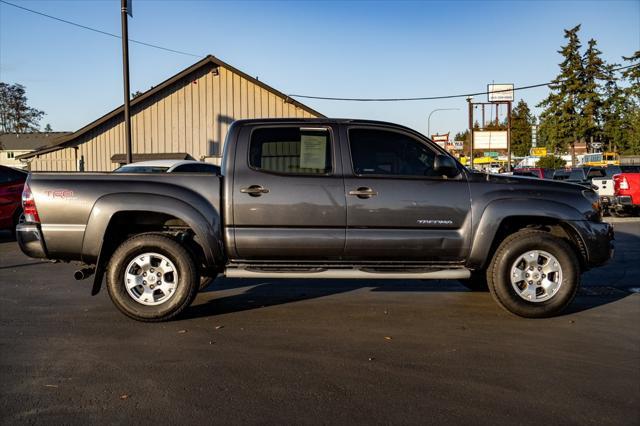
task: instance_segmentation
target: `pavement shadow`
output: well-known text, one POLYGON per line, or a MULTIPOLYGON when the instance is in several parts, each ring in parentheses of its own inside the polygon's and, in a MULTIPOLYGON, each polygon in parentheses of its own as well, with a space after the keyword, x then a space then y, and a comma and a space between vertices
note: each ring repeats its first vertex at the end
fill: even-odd
MULTIPOLYGON (((243 279, 221 279, 215 281, 202 293, 206 294, 211 292, 222 293, 226 290, 237 290, 246 287, 245 291, 228 295, 213 296, 205 302, 188 308, 178 320, 213 316, 297 302, 368 288, 375 292, 447 292, 472 293, 468 289, 454 281, 444 281, 440 280, 426 281, 414 280, 408 281, 378 280, 374 281, 344 280, 289 280, 281 279, 265 280, 243 279)), ((560 315, 567 316, 619 301, 630 295, 628 291, 607 287, 583 288, 570 307, 560 315)))
POLYGON ((206 294, 212 292, 220 293, 226 290, 233 290, 247 287, 245 291, 225 296, 213 297, 204 303, 193 306, 186 310, 180 319, 187 319, 231 313, 318 298, 352 291, 364 288, 372 288, 372 291, 414 292, 469 292, 466 288, 454 281, 431 280, 427 281, 413 280, 408 281, 386 280, 310 280, 288 279, 226 279, 222 278, 215 281, 206 289, 202 293, 206 294))

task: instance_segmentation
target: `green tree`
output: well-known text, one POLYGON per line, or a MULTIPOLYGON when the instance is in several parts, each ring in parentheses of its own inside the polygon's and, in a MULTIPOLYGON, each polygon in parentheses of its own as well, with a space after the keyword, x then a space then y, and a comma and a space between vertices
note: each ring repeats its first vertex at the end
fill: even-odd
POLYGON ((39 122, 45 113, 35 108, 28 106, 25 87, 19 84, 8 84, 0 81, 0 132, 21 133, 39 130, 39 122))
POLYGON ((45 132, 49 133, 53 131, 53 130, 50 124, 48 123, 47 123, 44 129, 44 133, 45 132))
POLYGON ((565 30, 565 38, 568 43, 557 52, 563 56, 563 61, 559 64, 560 72, 550 85, 551 92, 547 98, 537 106, 544 108, 541 118, 541 127, 547 147, 554 152, 563 152, 584 134, 584 123, 580 116, 582 87, 583 63, 580 51, 581 45, 578 34, 581 25, 577 26, 569 30, 565 30))
POLYGON ((624 60, 628 62, 633 67, 625 69, 622 73, 623 78, 626 80, 629 85, 625 91, 629 97, 630 95, 636 104, 640 104, 640 50, 637 50, 632 56, 628 57, 623 57, 624 60))
POLYGON ((511 148, 513 155, 520 156, 525 156, 529 154, 532 142, 532 125, 535 124, 535 119, 531 113, 529 106, 522 98, 513 109, 511 119, 512 119, 511 128, 511 148))
POLYGON ((566 166, 566 161, 559 157, 554 155, 547 155, 549 156, 542 157, 536 162, 536 167, 553 169, 558 168, 562 168, 566 166))
POLYGON ((582 58, 583 64, 582 71, 580 75, 581 83, 578 97, 581 108, 580 115, 582 126, 582 134, 579 135, 591 144, 595 141, 601 141, 602 137, 602 129, 601 124, 603 101, 600 91, 601 85, 601 81, 608 80, 611 76, 607 74, 608 69, 601 57, 602 52, 598 49, 596 40, 590 39, 588 42, 588 46, 582 58))

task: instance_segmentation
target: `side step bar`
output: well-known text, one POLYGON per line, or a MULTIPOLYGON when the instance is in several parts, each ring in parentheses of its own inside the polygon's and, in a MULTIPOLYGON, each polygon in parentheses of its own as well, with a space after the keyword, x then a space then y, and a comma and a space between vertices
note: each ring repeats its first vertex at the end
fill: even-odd
POLYGON ((286 271, 249 269, 241 268, 227 268, 225 271, 225 276, 231 278, 287 278, 324 279, 465 279, 470 278, 471 273, 468 269, 462 268, 434 270, 422 272, 400 272, 396 271, 390 272, 373 272, 369 270, 355 269, 312 269, 305 271, 286 271))

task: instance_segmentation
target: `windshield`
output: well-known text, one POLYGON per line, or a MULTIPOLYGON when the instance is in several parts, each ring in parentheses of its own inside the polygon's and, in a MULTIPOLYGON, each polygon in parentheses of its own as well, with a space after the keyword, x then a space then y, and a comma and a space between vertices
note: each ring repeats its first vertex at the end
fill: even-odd
POLYGON ((168 169, 168 167, 148 166, 124 166, 114 170, 114 173, 165 173, 168 169))

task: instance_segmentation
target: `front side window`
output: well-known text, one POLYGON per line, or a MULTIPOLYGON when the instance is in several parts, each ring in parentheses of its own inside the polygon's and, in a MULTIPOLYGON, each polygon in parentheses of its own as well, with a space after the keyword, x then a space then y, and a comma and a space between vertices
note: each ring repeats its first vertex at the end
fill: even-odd
POLYGON ((320 128, 280 127, 272 127, 270 128, 260 128, 253 131, 250 144, 249 163, 252 168, 264 171, 283 174, 326 175, 332 171, 331 162, 331 139, 328 129, 320 128))
POLYGON ((374 129, 349 129, 349 139, 353 169, 357 175, 391 175, 416 177, 441 176, 433 171, 435 152, 419 141, 407 135, 391 131, 374 129))

